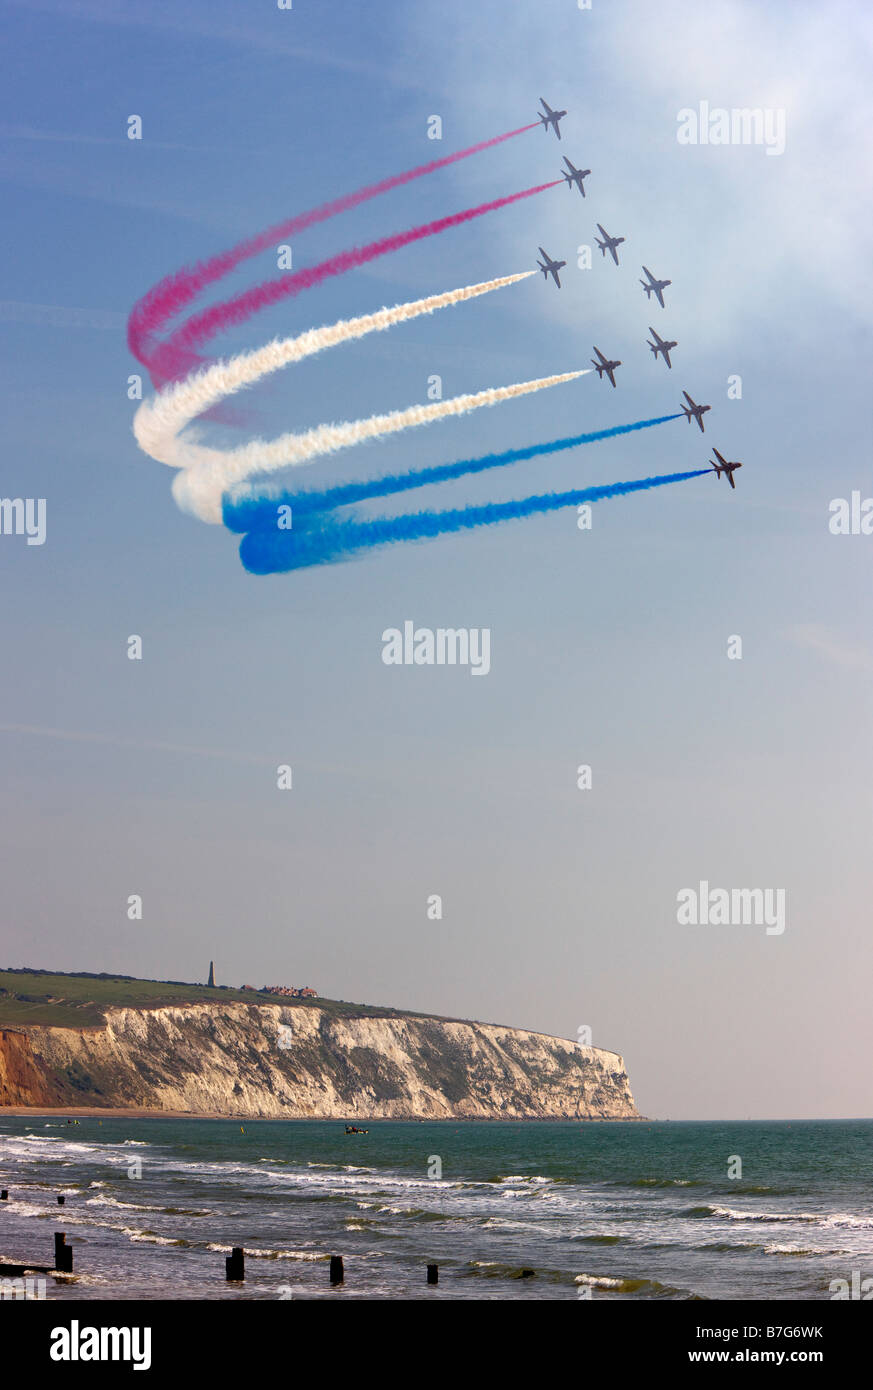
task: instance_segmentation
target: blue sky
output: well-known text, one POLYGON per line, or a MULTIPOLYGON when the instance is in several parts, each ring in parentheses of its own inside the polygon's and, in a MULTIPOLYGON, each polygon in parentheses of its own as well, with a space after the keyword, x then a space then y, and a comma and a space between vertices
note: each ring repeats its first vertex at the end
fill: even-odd
MULTIPOLYGON (((869 14, 862 4, 569 4, 381 4, 155 4, 3 3, 8 63, 0 127, 5 232, 0 291, 5 495, 47 498, 47 543, 3 535, 3 963, 201 979, 213 957, 220 981, 310 983, 327 995, 514 1024, 571 1037, 587 1022, 597 1044, 623 1052, 643 1111, 677 1118, 869 1114, 871 671, 870 537, 829 534, 831 499, 870 493, 869 14), (398 506, 452 506, 705 466, 711 444, 744 463, 735 494, 714 478, 597 505, 591 532, 578 532, 573 510, 302 573, 256 580, 241 569, 233 536, 181 514, 170 497, 171 471, 138 452, 132 437, 124 322, 133 302, 163 275, 316 203, 532 119, 539 95, 568 110, 561 144, 538 130, 310 230, 294 242, 295 265, 557 176, 562 153, 592 171, 584 202, 566 186, 389 257, 272 309, 215 343, 223 354, 388 304, 533 266, 538 243, 569 262, 562 291, 538 278, 301 364, 247 394, 248 425, 212 431, 228 443, 424 401, 428 376, 440 373, 447 395, 585 366, 595 343, 624 362, 615 391, 592 375, 549 392, 343 453, 305 470, 313 484, 417 467, 671 412, 684 389, 711 406, 705 437, 684 421, 416 494, 398 506), (491 627, 491 673, 478 681, 462 669, 385 667, 380 634, 409 618, 422 626, 491 627), (716 886, 786 888, 787 930, 678 926, 676 892, 704 878, 716 886), (678 145, 676 112, 699 103, 786 110, 787 149, 678 145), (576 247, 593 242, 595 220, 626 238, 621 265, 576 269, 576 247), (665 310, 649 308, 637 281, 641 262, 672 281, 665 310), (644 346, 649 323, 679 342, 670 373, 644 346), (293 764, 294 791, 276 790, 275 767, 293 764), (128 634, 143 636, 144 660, 127 661, 128 634), (593 766, 592 791, 576 790, 578 764, 593 766), (143 921, 126 919, 131 893, 143 894, 143 921), (124 138, 132 113, 143 116, 143 141, 124 138), (427 920, 426 898, 442 894, 443 920, 427 920), (743 661, 726 659, 730 635, 743 636, 743 661), (443 142, 426 139, 431 114, 443 118, 443 142)), ((221 292, 276 274, 270 255, 237 273, 221 292)))

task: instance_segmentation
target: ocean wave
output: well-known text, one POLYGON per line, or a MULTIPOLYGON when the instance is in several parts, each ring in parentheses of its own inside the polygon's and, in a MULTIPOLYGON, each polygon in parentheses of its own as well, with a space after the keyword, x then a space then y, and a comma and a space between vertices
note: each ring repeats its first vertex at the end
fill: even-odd
POLYGON ((140 1204, 125 1202, 119 1200, 111 1196, 97 1196, 86 1199, 85 1205, 98 1205, 121 1209, 127 1209, 149 1211, 159 1210, 147 1204, 140 1204))
POLYGON ((32 1135, 6 1136, 3 1140, 2 1151, 6 1160, 11 1162, 22 1161, 29 1163, 54 1163, 64 1166, 79 1161, 128 1163, 129 1159, 125 1151, 130 1147, 153 1147, 144 1141, 108 1141, 84 1140, 67 1133, 62 1136, 32 1135))
POLYGON ((637 1286, 647 1281, 629 1281, 618 1277, 600 1276, 584 1274, 578 1274, 573 1281, 577 1284, 588 1285, 595 1287, 623 1290, 625 1283, 634 1282, 637 1286))
POLYGON ((46 1161, 57 1160, 60 1155, 79 1157, 83 1155, 100 1155, 103 1147, 91 1143, 64 1138, 40 1135, 7 1137, 4 1141, 3 1150, 5 1157, 25 1158, 31 1161, 43 1159, 46 1161))
MULTIPOLYGON (((548 1234, 535 1220, 521 1220, 508 1217, 492 1215, 478 1221, 479 1229, 488 1230, 537 1232, 540 1238, 548 1238, 548 1234)), ((467 1221, 471 1218, 462 1216, 455 1218, 445 1218, 467 1221)))
MULTIPOLYGON (((373 1173, 379 1170, 364 1165, 325 1163, 313 1161, 308 1161, 305 1166, 310 1169, 320 1169, 332 1171, 337 1173, 342 1172, 350 1172, 373 1173)), ((270 1160, 259 1160, 265 1162, 270 1160)))
POLYGON ((670 1178, 639 1178, 628 1181, 618 1180, 612 1185, 645 1188, 697 1187, 707 1185, 697 1180, 670 1178))
POLYGON ((466 1213, 455 1213, 447 1211, 441 1211, 418 1207, 404 1208, 401 1213, 404 1217, 412 1221, 423 1223, 449 1222, 456 1221, 468 1222, 471 1218, 466 1213))
POLYGON ((715 1205, 704 1205, 684 1210, 680 1215, 695 1218, 713 1217, 738 1222, 783 1223, 788 1224, 799 1223, 819 1225, 823 1227, 836 1227, 873 1228, 873 1217, 839 1212, 835 1213, 758 1211, 715 1205))
POLYGON ((184 1238, 163 1236, 154 1231, 139 1231, 129 1228, 122 1228, 132 1242, 147 1243, 164 1246, 191 1248, 192 1243, 184 1238))
POLYGON ((15 1216, 28 1217, 47 1217, 49 1213, 44 1206, 18 1198, 12 1204, 8 1201, 3 1203, 4 1209, 15 1216))
POLYGON ((700 1300, 701 1296, 687 1290, 664 1284, 654 1279, 582 1274, 576 1276, 574 1282, 578 1285, 624 1294, 637 1294, 646 1297, 667 1299, 700 1300))
POLYGON ((722 1253, 739 1252, 749 1252, 766 1248, 759 1242, 747 1242, 713 1241, 694 1248, 704 1251, 710 1251, 722 1253))
MULTIPOLYGON (((247 1258, 258 1259, 308 1261, 314 1262, 327 1260, 331 1257, 323 1252, 308 1250, 285 1250, 263 1249, 244 1247, 244 1253, 247 1258)), ((213 1242, 204 1246, 208 1250, 217 1252, 232 1253, 233 1246, 213 1242)))
POLYGON ((249 1185, 254 1179, 261 1186, 272 1180, 279 1187, 300 1187, 306 1190, 333 1187, 347 1189, 352 1195, 379 1190, 452 1189, 462 1187, 461 1182, 380 1172, 371 1168, 360 1168, 354 1165, 344 1165, 341 1171, 318 1172, 311 1167, 279 1171, 251 1164, 241 1164, 184 1162, 172 1165, 174 1173, 191 1174, 195 1179, 218 1177, 224 1182, 233 1177, 249 1185))
POLYGON ((516 1174, 512 1175, 500 1175, 493 1181, 497 1184, 532 1184, 536 1183, 544 1185, 550 1185, 554 1180, 548 1176, 542 1175, 533 1175, 516 1174))
POLYGON ((548 1282, 561 1282, 567 1277, 558 1271, 506 1263, 501 1261, 470 1260, 463 1274, 491 1278, 523 1280, 530 1278, 544 1279, 548 1282))
MULTIPOLYGON (((773 1245, 767 1245, 762 1247, 764 1255, 807 1256, 811 1256, 824 1253, 797 1246, 773 1245)), ((830 1253, 839 1253, 837 1252, 827 1252, 830 1253)))

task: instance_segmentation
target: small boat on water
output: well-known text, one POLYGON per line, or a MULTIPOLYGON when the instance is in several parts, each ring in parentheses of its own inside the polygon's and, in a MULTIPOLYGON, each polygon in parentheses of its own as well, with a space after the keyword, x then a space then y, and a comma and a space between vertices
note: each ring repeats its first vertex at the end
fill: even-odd
POLYGON ((358 1127, 354 1125, 345 1125, 345 1132, 347 1135, 352 1134, 367 1134, 369 1133, 368 1129, 358 1127))

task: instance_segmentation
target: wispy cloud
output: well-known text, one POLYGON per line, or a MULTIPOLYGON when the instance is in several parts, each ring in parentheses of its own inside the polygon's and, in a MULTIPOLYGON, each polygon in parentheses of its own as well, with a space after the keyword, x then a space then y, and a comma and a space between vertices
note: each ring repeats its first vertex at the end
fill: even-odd
POLYGON ((6 0, 9 4, 31 11, 39 11, 75 21, 121 27, 166 31, 237 48, 248 47, 274 57, 294 57, 304 63, 337 71, 357 73, 402 87, 420 89, 421 83, 414 70, 399 64, 394 66, 372 63, 334 51, 304 46, 293 42, 279 29, 285 17, 276 7, 271 16, 275 23, 265 23, 259 17, 251 28, 237 23, 223 23, 219 15, 211 11, 207 22, 185 13, 175 0, 169 4, 154 0, 145 5, 131 5, 125 0, 101 0, 98 4, 91 0, 6 0))
POLYGON ((125 315, 121 312, 4 300, 0 300, 0 321, 58 328, 85 328, 121 330, 125 323, 125 315))
MULTIPOLYGON (((696 8, 681 0, 663 0, 659 5, 599 6, 584 12, 571 5, 507 6, 500 0, 479 0, 450 31, 431 24, 425 9, 408 8, 409 42, 451 94, 450 119, 464 139, 469 122, 505 119, 509 55, 523 54, 527 80, 520 95, 529 101, 543 89, 550 102, 568 108, 561 147, 541 141, 543 159, 556 162, 565 149, 594 169, 578 240, 591 242, 594 217, 628 237, 626 260, 636 271, 642 259, 674 280, 670 304, 673 324, 700 329, 700 341, 718 347, 741 338, 753 313, 773 324, 812 294, 825 296, 855 320, 871 318, 870 265, 865 249, 873 206, 869 181, 869 132, 873 106, 868 76, 873 14, 870 5, 838 0, 829 5, 762 6, 750 0, 714 0, 696 8), (677 113, 706 99, 712 107, 784 109, 788 139, 784 155, 768 159, 762 148, 678 145, 677 113), (501 35, 497 60, 480 65, 479 44, 488 31, 501 35)), ((570 248, 567 198, 535 210, 544 245, 570 248)), ((556 322, 573 322, 579 308, 571 295, 554 295, 545 306, 556 322)), ((491 232, 501 256, 515 249, 516 227, 504 224, 491 232)), ((622 272, 610 279, 617 315, 622 272)), ((629 304, 635 314, 637 290, 631 279, 629 304)))
POLYGON ((812 624, 794 625, 789 631, 789 637, 798 646, 814 652, 830 663, 845 669, 873 672, 873 650, 870 646, 841 635, 822 625, 812 624))
MULTIPOLYGON (((130 143, 124 130, 115 136, 95 135, 72 131, 65 132, 18 125, 0 124, 0 139, 53 143, 62 143, 93 146, 104 146, 121 148, 129 147, 130 143)), ((186 151, 200 154, 206 152, 208 147, 194 146, 185 143, 156 141, 149 139, 149 148, 156 149, 186 151)), ((225 153, 226 147, 210 147, 214 151, 220 149, 225 153)))
POLYGON ((226 234, 237 230, 233 217, 223 210, 220 214, 207 208, 197 208, 150 196, 137 185, 123 190, 94 169, 68 167, 51 169, 39 166, 22 152, 20 156, 0 155, 0 180, 30 188, 45 189, 52 193, 78 199, 87 199, 107 205, 160 214, 226 234))
POLYGON ((171 742, 131 740, 93 732, 57 729, 50 727, 11 723, 1 723, 0 733, 22 734, 80 743, 97 744, 146 752, 160 752, 207 757, 264 766, 274 766, 275 760, 267 757, 248 754, 226 749, 216 749, 176 744, 171 742))

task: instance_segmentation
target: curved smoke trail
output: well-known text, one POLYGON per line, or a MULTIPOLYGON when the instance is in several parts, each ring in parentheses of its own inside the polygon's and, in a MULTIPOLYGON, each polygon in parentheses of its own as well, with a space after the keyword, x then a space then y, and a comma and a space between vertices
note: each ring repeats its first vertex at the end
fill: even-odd
POLYGON ((366 521, 337 521, 328 515, 314 514, 308 518, 302 531, 255 531, 244 536, 240 544, 240 555, 243 565, 250 573, 264 575, 346 560, 358 552, 396 543, 429 539, 437 536, 523 518, 586 502, 591 502, 688 480, 709 473, 709 468, 653 477, 441 512, 425 511, 410 515, 366 521))
POLYGON ((187 371, 196 360, 194 352, 218 333, 244 322, 261 310, 318 285, 328 278, 340 275, 404 247, 536 195, 560 184, 560 179, 523 190, 374 241, 339 253, 313 266, 265 281, 193 316, 171 335, 162 346, 156 359, 159 369, 169 375, 177 375, 180 367, 187 371))
POLYGON ((153 365, 155 335, 205 289, 228 274, 244 261, 299 232, 405 184, 499 144, 538 126, 536 121, 462 150, 389 177, 274 225, 264 231, 205 261, 182 269, 164 278, 135 304, 128 321, 128 344, 132 353, 142 364, 151 369, 153 365))
POLYGON ((389 475, 375 480, 345 483, 321 490, 289 491, 249 496, 226 495, 223 502, 223 522, 228 529, 237 533, 275 529, 279 507, 291 507, 293 517, 319 511, 325 511, 457 478, 656 426, 683 417, 680 413, 648 419, 533 445, 417 470, 399 475, 389 475))
POLYGON ((153 458, 174 467, 187 466, 201 456, 194 454, 193 459, 183 452, 177 437, 192 421, 208 409, 270 373, 343 342, 350 341, 444 307, 463 302, 530 277, 536 272, 528 271, 441 293, 302 333, 238 355, 229 361, 219 362, 168 388, 140 405, 134 417, 133 432, 141 448, 153 458))
POLYGON ((419 405, 350 422, 318 426, 302 434, 287 433, 270 442, 257 440, 229 452, 211 451, 189 445, 188 452, 199 459, 195 467, 186 467, 173 478, 172 490, 178 505, 207 522, 220 523, 222 519, 222 497, 229 488, 255 474, 276 471, 289 465, 298 466, 316 457, 372 439, 509 400, 584 376, 593 369, 582 369, 458 396, 425 406, 419 405))
POLYGON ((180 438, 180 431, 205 409, 270 372, 323 349, 527 278, 530 271, 451 291, 305 333, 218 364, 174 386, 138 407, 134 420, 134 432, 141 449, 159 461, 184 470, 174 479, 173 492, 178 504, 208 522, 221 523, 223 492, 253 474, 273 471, 372 438, 500 402, 570 380, 587 373, 588 369, 463 395, 440 402, 335 425, 322 425, 301 434, 288 433, 270 442, 257 440, 232 451, 210 449, 180 438))

